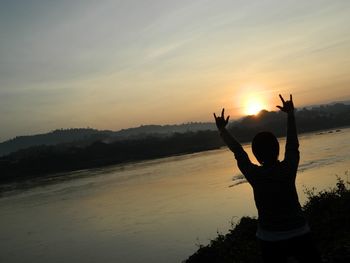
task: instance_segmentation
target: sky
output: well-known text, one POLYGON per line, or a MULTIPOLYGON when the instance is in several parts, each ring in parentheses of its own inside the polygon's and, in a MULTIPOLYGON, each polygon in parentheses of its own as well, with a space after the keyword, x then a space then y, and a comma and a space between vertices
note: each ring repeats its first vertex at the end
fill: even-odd
POLYGON ((279 101, 278 94, 286 96, 292 93, 296 107, 350 99, 350 1, 280 0, 190 0, 98 0, 51 0, 14 0, 8 1, 0 0, 0 141, 16 136, 47 132, 59 128, 84 127, 115 130, 149 124, 170 124, 197 121, 212 121, 212 113, 223 108, 235 119, 247 113, 248 104, 257 104, 268 110, 274 110, 279 101))

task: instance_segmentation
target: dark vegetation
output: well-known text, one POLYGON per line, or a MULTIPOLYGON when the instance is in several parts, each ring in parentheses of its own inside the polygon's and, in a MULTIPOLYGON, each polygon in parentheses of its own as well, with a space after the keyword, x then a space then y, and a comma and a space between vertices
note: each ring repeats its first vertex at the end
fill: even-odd
POLYGON ((102 130, 103 131, 90 128, 82 128, 60 129, 44 134, 22 136, 18 136, 14 138, 0 143, 0 156, 5 155, 18 150, 40 145, 48 145, 67 144, 65 145, 84 147, 96 141, 112 142, 116 141, 132 139, 139 139, 154 135, 158 137, 162 137, 167 136, 173 133, 177 133, 194 132, 202 130, 216 130, 216 127, 214 123, 191 122, 191 123, 171 125, 143 125, 133 128, 123 129, 118 131, 102 130))
MULTIPOLYGON (((54 137, 57 142, 57 136, 62 135, 61 139, 64 143, 49 145, 45 143, 16 151, 0 158, 0 182, 8 182, 42 176, 51 173, 63 172, 142 160, 203 151, 220 148, 223 144, 216 130, 212 130, 213 124, 205 124, 206 130, 197 130, 204 125, 194 124, 195 128, 186 125, 187 129, 180 125, 176 128, 184 132, 169 133, 169 125, 164 129, 159 126, 141 126, 139 135, 134 128, 129 134, 124 130, 118 132, 119 136, 112 136, 110 131, 99 131, 91 129, 82 129, 82 136, 78 136, 80 129, 67 130, 74 140, 69 142, 66 130, 59 130, 46 135, 41 135, 32 139, 40 141, 44 138, 48 143, 54 137)), ((296 112, 296 116, 299 133, 345 126, 350 125, 350 105, 337 103, 308 109, 304 108, 296 112)), ((229 128, 240 142, 249 142, 258 131, 268 130, 273 132, 278 136, 285 136, 286 122, 285 115, 278 112, 270 112, 263 110, 256 116, 248 116, 231 124, 229 128)), ((20 137, 14 139, 18 142, 27 141, 20 137)))
MULTIPOLYGON (((312 229, 313 235, 321 254, 322 258, 325 263, 345 263, 350 262, 350 195, 349 182, 345 182, 338 178, 337 186, 335 188, 315 194, 313 190, 307 190, 308 200, 303 207, 304 212, 312 229)), ((225 262, 236 263, 240 262, 249 263, 255 263, 262 262, 255 234, 257 226, 257 219, 249 217, 242 217, 238 223, 232 227, 226 235, 220 234, 206 246, 200 245, 198 250, 184 262, 187 263, 227 263, 225 262)))
POLYGON ((217 148, 221 143, 220 139, 215 132, 203 131, 194 133, 192 132, 182 134, 178 133, 166 138, 150 136, 144 139, 119 141, 112 143, 106 143, 98 141, 86 147, 79 147, 62 145, 58 146, 37 146, 15 152, 0 159, 0 172, 2 181, 11 181, 12 178, 22 179, 40 176, 47 173, 77 170, 87 168, 98 167, 107 165, 134 161, 151 159, 180 154, 197 152, 217 148))
MULTIPOLYGON (((341 104, 340 102, 335 104, 325 105, 309 109, 305 108, 296 111, 296 117, 297 127, 299 133, 330 129, 339 127, 350 126, 350 105, 341 104)), ((251 141, 255 134, 261 131, 272 131, 277 136, 284 136, 286 129, 286 122, 285 115, 280 112, 270 112, 263 110, 256 116, 248 116, 239 121, 232 123, 230 128, 234 135, 241 141, 251 141)))
POLYGON ((33 146, 42 145, 72 144, 82 146, 90 144, 97 140, 101 140, 111 135, 112 131, 100 131, 95 129, 87 128, 73 128, 71 129, 59 129, 45 134, 41 134, 26 136, 19 136, 9 140, 0 143, 0 156, 8 154, 16 151, 21 149, 25 149, 33 146))

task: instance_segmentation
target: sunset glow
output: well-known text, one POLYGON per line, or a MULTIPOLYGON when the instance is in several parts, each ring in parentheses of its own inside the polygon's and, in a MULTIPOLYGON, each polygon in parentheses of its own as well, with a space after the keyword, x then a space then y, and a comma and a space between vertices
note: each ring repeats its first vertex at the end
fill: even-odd
POLYGON ((264 107, 263 103, 259 100, 257 99, 253 99, 248 101, 247 101, 245 109, 245 114, 248 115, 255 115, 261 111, 264 107))
POLYGON ((233 120, 248 114, 256 114, 260 109, 276 110, 275 105, 279 102, 278 94, 293 94, 299 106, 303 106, 350 100, 350 79, 348 54, 350 49, 350 2, 342 0, 324 1, 279 1, 275 0, 229 1, 225 0, 211 1, 171 1, 157 0, 113 1, 109 0, 95 1, 55 1, 54 5, 49 1, 15 1, 4 1, 0 13, 0 30, 4 36, 1 41, 0 82, 0 142, 17 136, 43 133, 60 128, 87 127, 110 130, 118 130, 150 124, 161 125, 213 121, 211 112, 225 107, 233 120))

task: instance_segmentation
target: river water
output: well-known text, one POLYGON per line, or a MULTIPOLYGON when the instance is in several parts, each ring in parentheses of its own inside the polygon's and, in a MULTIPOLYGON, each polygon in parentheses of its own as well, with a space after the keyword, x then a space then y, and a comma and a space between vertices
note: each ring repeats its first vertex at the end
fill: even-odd
MULTIPOLYGON (((222 149, 131 164, 75 172, 32 183, 24 190, 15 190, 5 193, 0 199, 0 262, 67 262, 180 262, 196 251, 198 244, 208 244, 209 240, 216 237, 218 231, 224 234, 242 215, 256 216, 251 187, 242 179, 231 152, 224 148, 222 149)), ((350 128, 330 132, 305 134, 300 137, 301 160, 297 180, 297 187, 301 203, 305 202, 304 188, 320 190, 335 186, 337 175, 346 179, 346 173, 350 168, 350 128)), ((252 160, 256 162, 249 145, 244 145, 252 160)), ((284 149, 285 140, 281 139, 281 149, 284 149)))

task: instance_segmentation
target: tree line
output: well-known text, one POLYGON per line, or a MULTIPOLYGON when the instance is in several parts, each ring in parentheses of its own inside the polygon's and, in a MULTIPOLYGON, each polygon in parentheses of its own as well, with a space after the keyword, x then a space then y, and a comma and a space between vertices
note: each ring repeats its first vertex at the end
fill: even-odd
MULTIPOLYGON (((141 138, 127 139, 108 143, 98 140, 88 145, 78 146, 70 144, 47 145, 35 146, 15 152, 0 158, 0 182, 7 182, 43 176, 47 174, 70 171, 123 163, 197 152, 221 148, 223 144, 217 131, 209 130, 193 131, 182 133, 176 133, 166 136, 149 135, 141 138)), ((299 133, 336 128, 350 125, 350 105, 338 104, 323 106, 310 109, 304 108, 296 112, 296 117, 299 133)), ((279 112, 271 112, 264 110, 257 115, 245 117, 230 124, 229 129, 240 142, 250 142, 255 134, 260 131, 266 130, 274 132, 278 136, 284 136, 286 132, 286 117, 279 112)))

